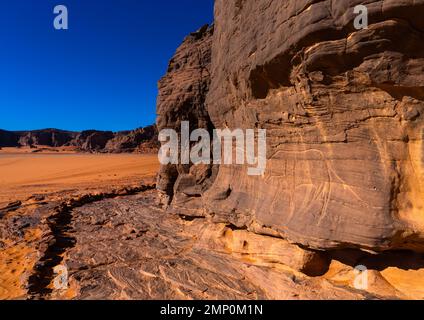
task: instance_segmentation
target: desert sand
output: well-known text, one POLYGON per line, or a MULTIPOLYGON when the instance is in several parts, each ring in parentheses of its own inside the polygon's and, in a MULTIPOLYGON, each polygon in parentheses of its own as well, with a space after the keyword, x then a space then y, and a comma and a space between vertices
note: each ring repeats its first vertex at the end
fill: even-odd
POLYGON ((28 153, 23 150, 18 153, 14 150, 6 150, 0 153, 0 208, 11 201, 24 200, 35 194, 47 194, 67 190, 83 190, 96 189, 100 187, 114 185, 118 186, 136 183, 142 178, 155 175, 158 168, 157 155, 144 155, 122 154, 118 155, 104 154, 44 153, 36 154, 28 153))

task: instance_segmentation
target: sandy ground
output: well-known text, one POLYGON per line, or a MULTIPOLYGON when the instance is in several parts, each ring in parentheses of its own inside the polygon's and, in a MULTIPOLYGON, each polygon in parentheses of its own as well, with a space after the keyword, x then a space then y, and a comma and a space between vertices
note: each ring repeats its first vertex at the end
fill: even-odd
POLYGON ((35 148, 25 147, 16 148, 18 147, 6 147, 0 148, 0 155, 3 154, 35 154, 39 153, 46 154, 73 154, 77 153, 76 148, 71 146, 59 147, 52 147, 39 145, 35 148))
POLYGON ((29 153, 13 153, 8 151, 0 153, 0 207, 10 202, 18 200, 24 200, 35 194, 46 194, 66 190, 75 190, 98 188, 103 186, 118 185, 129 185, 138 181, 143 178, 156 175, 159 165, 156 155, 142 155, 124 154, 120 155, 98 154, 87 154, 39 153, 35 154, 29 153))
POLYGON ((23 284, 25 275, 31 272, 38 258, 38 253, 36 248, 33 244, 33 241, 39 239, 41 236, 41 231, 37 229, 32 230, 28 230, 25 235, 25 241, 15 244, 7 245, 7 239, 5 248, 0 250, 0 300, 11 299, 19 299, 24 296, 26 292, 23 287, 23 284))
MULTIPOLYGON (((0 209, 15 201, 21 201, 26 205, 21 209, 7 215, 14 215, 30 213, 37 205, 36 200, 31 200, 32 196, 36 195, 47 201, 60 199, 67 194, 82 194, 102 190, 139 185, 141 181, 153 181, 159 167, 157 155, 147 155, 125 154, 116 155, 102 154, 77 154, 71 149, 65 150, 48 148, 33 154, 33 149, 25 148, 2 148, 0 152, 0 209)), ((0 239, 0 290, 0 299, 18 299, 24 296, 25 291, 22 285, 24 277, 32 270, 37 259, 37 249, 34 243, 41 237, 41 230, 35 229, 26 231, 25 240, 14 243, 7 239, 0 239)))

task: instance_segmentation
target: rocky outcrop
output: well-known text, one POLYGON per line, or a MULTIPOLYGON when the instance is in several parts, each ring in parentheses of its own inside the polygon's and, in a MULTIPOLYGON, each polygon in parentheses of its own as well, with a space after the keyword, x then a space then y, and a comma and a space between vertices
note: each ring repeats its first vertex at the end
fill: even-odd
MULTIPOLYGON (((157 126, 159 131, 165 129, 173 129, 180 133, 182 121, 188 121, 190 125, 190 132, 200 128, 212 132, 213 128, 205 104, 206 95, 209 89, 210 79, 211 49, 213 26, 205 25, 200 29, 186 37, 169 64, 167 73, 159 82, 159 92, 157 106, 157 126)), ((161 166, 158 178, 158 189, 162 192, 163 202, 167 204, 172 201, 174 207, 181 207, 197 215, 202 206, 200 197, 210 185, 214 178, 214 167, 207 165, 171 165, 161 166)))
POLYGON ((68 143, 77 136, 75 132, 66 131, 55 129, 46 129, 44 130, 37 130, 26 132, 18 132, 19 137, 18 144, 22 146, 33 146, 38 145, 54 147, 59 147, 64 145, 68 143))
MULTIPOLYGON (((67 296, 71 295, 75 299, 200 299, 223 299, 227 300, 242 299, 357 299, 377 298, 377 296, 346 287, 341 287, 322 279, 305 276, 299 273, 294 274, 288 270, 271 268, 272 263, 289 260, 291 254, 291 265, 296 268, 310 265, 308 257, 298 248, 291 247, 287 244, 267 257, 269 264, 255 264, 253 255, 238 256, 216 242, 208 242, 209 236, 216 240, 215 226, 210 226, 201 219, 187 221, 175 215, 168 214, 155 204, 156 192, 148 192, 139 195, 98 202, 73 210, 71 222, 69 226, 76 244, 66 252, 63 264, 67 266, 70 275, 67 296), (110 249, 115 248, 112 255, 110 249)), ((62 294, 59 290, 52 290, 50 297, 62 294)))
POLYGON ((106 143, 105 148, 108 152, 116 153, 129 152, 135 152, 145 153, 149 152, 153 153, 157 152, 158 148, 158 136, 156 126, 152 125, 147 127, 137 129, 132 131, 128 131, 120 132, 116 133, 114 137, 106 143))
POLYGON ((35 148, 36 146, 59 147, 71 146, 82 152, 122 153, 130 153, 134 152, 141 153, 155 153, 158 149, 157 130, 155 125, 129 131, 118 132, 90 130, 79 132, 66 131, 55 129, 49 129, 29 131, 17 131, 15 132, 0 130, 0 147, 17 147, 30 146, 35 148))
POLYGON ((267 129, 267 167, 263 176, 249 176, 246 165, 220 165, 218 175, 206 187, 178 167, 163 167, 158 184, 160 189, 177 199, 180 193, 185 199, 193 193, 197 200, 184 203, 188 211, 202 212, 217 223, 225 223, 257 233, 283 238, 311 249, 328 250, 343 248, 357 248, 378 252, 394 249, 407 249, 423 251, 424 247, 424 126, 423 25, 424 1, 368 1, 369 28, 358 30, 354 28, 354 7, 361 1, 265 1, 217 0, 215 4, 215 25, 212 40, 204 41, 189 37, 178 51, 165 78, 159 83, 160 95, 158 100, 159 128, 178 128, 181 120, 199 121, 192 103, 195 94, 200 102, 207 96, 200 119, 211 118, 213 128, 267 129), (197 45, 212 44, 209 91, 190 91, 192 64, 197 45))
POLYGON ((105 131, 88 130, 80 133, 69 143, 70 146, 74 146, 83 151, 87 151, 98 152, 104 149, 108 141, 114 138, 114 133, 110 131, 105 131))
POLYGON ((139 128, 132 131, 123 131, 114 133, 105 131, 98 131, 92 130, 88 131, 84 131, 77 135, 75 139, 70 142, 69 145, 76 146, 80 151, 110 153, 130 153, 134 152, 145 153, 156 153, 158 149, 158 142, 156 126, 150 126, 143 128, 139 128))

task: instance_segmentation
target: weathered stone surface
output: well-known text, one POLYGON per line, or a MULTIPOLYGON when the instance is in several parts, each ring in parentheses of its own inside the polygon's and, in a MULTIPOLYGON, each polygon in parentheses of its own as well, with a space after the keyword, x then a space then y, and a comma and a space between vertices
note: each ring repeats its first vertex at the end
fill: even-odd
POLYGON ((423 255, 405 252, 388 253, 376 255, 356 250, 343 250, 327 253, 303 249, 280 238, 255 234, 245 229, 240 229, 230 224, 216 224, 208 219, 185 216, 182 212, 172 215, 157 204, 157 191, 151 190, 154 186, 140 185, 87 193, 58 193, 36 202, 33 198, 24 201, 16 212, 9 213, 0 219, 0 254, 2 265, 0 296, 12 298, 47 299, 347 299, 422 298, 424 290, 421 286, 424 262, 423 255), (369 285, 367 292, 354 289, 355 274, 353 267, 364 264, 369 268, 369 285), (70 286, 56 288, 58 277, 57 270, 66 268, 70 286), (12 272, 18 272, 20 277, 14 276, 12 272))
POLYGON ((354 6, 363 1, 231 1, 217 0, 215 6, 215 29, 212 44, 211 84, 207 99, 207 110, 215 128, 267 128, 267 168, 264 177, 250 177, 245 166, 220 166, 216 180, 203 198, 208 211, 217 222, 225 222, 257 232, 276 235, 311 248, 322 249, 357 247, 377 251, 398 248, 405 248, 422 251, 424 247, 424 150, 423 146, 424 126, 423 25, 424 1, 367 1, 371 23, 368 29, 354 30, 354 6))
MULTIPOLYGON (((191 131, 201 128, 212 132, 213 126, 206 111, 205 102, 210 82, 211 44, 213 32, 213 26, 205 25, 200 29, 186 37, 183 43, 177 50, 168 67, 167 73, 159 82, 159 92, 157 104, 157 124, 158 130, 171 129, 181 132, 181 121, 189 121, 191 131)), ((193 214, 199 214, 199 210, 202 206, 200 197, 204 190, 208 188, 214 176, 214 167, 201 165, 196 166, 188 165, 163 165, 160 170, 158 177, 158 190, 162 191, 163 203, 168 204, 172 201, 174 206, 184 207, 193 214)))
MULTIPOLYGON (((216 225, 206 233, 209 237, 200 241, 259 263, 278 261, 304 273, 322 274, 328 267, 328 260, 339 261, 334 255, 337 249, 348 257, 349 263, 336 272, 330 267, 324 277, 341 279, 361 263, 375 270, 370 271, 371 292, 384 292, 386 296, 421 296, 422 285, 416 294, 402 285, 392 286, 405 271, 397 271, 400 265, 394 252, 389 261, 383 253, 366 257, 369 253, 405 249, 424 252, 424 87, 423 24, 424 1, 367 1, 370 27, 360 30, 354 28, 354 7, 363 1, 281 1, 265 0, 261 1, 217 0, 215 4, 215 24, 211 44, 210 83, 201 114, 207 113, 212 123, 208 128, 227 129, 267 129, 267 167, 264 176, 248 176, 247 165, 220 165, 216 174, 203 186, 189 171, 196 166, 162 166, 158 187, 172 199, 171 210, 183 217, 204 216, 216 225), (385 264, 384 279, 370 260, 385 264), (327 252, 323 256, 309 249, 327 252)), ((175 100, 158 99, 158 104, 160 128, 171 128, 179 131, 181 120, 197 121, 195 112, 189 115, 183 103, 187 97, 186 82, 173 75, 172 68, 165 77, 168 85, 160 87, 161 93, 175 100)), ((407 267, 416 270, 417 278, 423 266, 420 262, 407 267)), ((184 43, 179 50, 188 51, 196 45, 184 43)), ((187 66, 179 72, 191 75, 191 69, 187 66)))
MULTIPOLYGON (((72 244, 66 251, 62 264, 67 266, 70 276, 70 288, 66 291, 54 290, 46 296, 52 298, 71 297, 75 299, 320 299, 362 299, 376 297, 353 289, 339 287, 324 279, 308 277, 300 273, 296 274, 289 269, 283 270, 276 266, 284 260, 289 263, 289 253, 298 253, 292 256, 292 266, 297 268, 306 262, 305 256, 298 247, 289 245, 275 246, 278 252, 274 252, 261 262, 250 260, 249 256, 237 257, 216 242, 212 244, 209 240, 211 235, 215 239, 216 226, 207 224, 202 218, 189 221, 167 213, 156 205, 156 192, 148 192, 136 196, 100 201, 70 211, 71 220, 66 231, 72 238, 72 244), (283 247, 289 252, 284 254, 283 247)), ((268 251, 264 246, 261 254, 266 255, 268 251)), ((263 243, 272 243, 272 239, 265 239, 263 243)))
POLYGON ((255 264, 276 264, 286 266, 295 270, 311 276, 320 276, 326 273, 329 267, 330 262, 328 258, 324 253, 311 251, 302 249, 298 246, 281 239, 273 237, 259 235, 244 229, 238 229, 233 226, 224 224, 214 224, 206 223, 199 231, 193 230, 195 234, 199 234, 199 246, 205 249, 214 250, 231 254, 255 264))

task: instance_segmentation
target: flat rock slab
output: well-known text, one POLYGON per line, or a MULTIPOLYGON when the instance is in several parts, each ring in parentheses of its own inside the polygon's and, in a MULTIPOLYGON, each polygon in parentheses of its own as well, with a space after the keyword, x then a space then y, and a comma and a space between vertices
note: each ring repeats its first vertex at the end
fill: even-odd
POLYGON ((156 191, 150 191, 137 195, 99 201, 72 210, 70 223, 64 235, 72 239, 73 245, 66 250, 62 264, 66 265, 69 273, 69 291, 53 290, 49 298, 68 296, 77 299, 344 299, 359 299, 370 298, 367 294, 347 288, 339 287, 321 278, 310 278, 290 271, 272 267, 258 265, 218 250, 213 250, 204 243, 204 238, 199 232, 206 223, 205 219, 186 220, 177 215, 167 213, 160 207, 156 205, 156 191))

